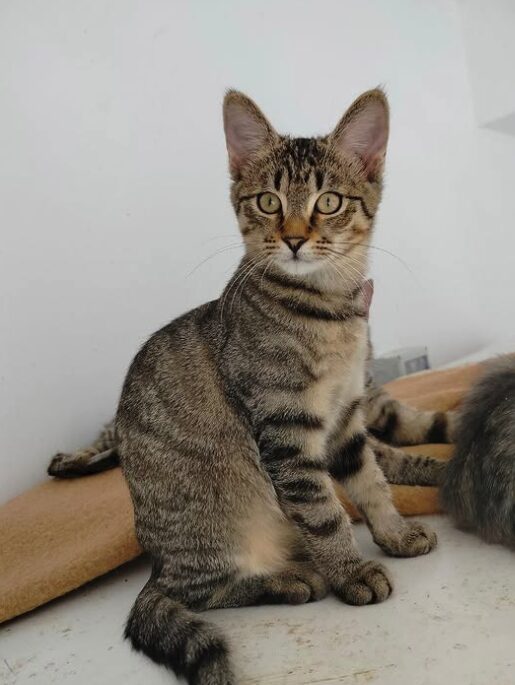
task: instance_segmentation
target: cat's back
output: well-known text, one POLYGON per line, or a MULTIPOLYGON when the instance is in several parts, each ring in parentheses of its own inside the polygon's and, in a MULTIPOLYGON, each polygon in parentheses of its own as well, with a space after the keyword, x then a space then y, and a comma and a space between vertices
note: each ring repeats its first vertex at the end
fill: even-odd
POLYGON ((484 374, 472 388, 461 407, 455 431, 455 454, 449 463, 441 490, 441 496, 444 507, 455 519, 460 526, 476 531, 489 541, 515 545, 515 356, 509 355, 489 364, 484 374))
POLYGON ((159 330, 150 337, 135 356, 127 372, 120 399, 116 422, 118 433, 123 433, 130 425, 158 425, 160 416, 165 406, 167 413, 174 413, 180 409, 187 409, 188 398, 198 398, 204 395, 208 386, 214 381, 215 366, 213 360, 213 349, 216 345, 218 333, 215 315, 216 301, 202 305, 177 318, 159 330))

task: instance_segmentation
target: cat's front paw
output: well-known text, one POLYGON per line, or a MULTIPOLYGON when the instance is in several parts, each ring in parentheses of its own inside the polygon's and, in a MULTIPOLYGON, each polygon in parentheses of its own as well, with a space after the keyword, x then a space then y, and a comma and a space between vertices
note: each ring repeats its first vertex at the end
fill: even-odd
POLYGON ((390 578, 386 569, 381 563, 371 562, 361 562, 356 567, 345 579, 342 584, 337 587, 333 588, 336 595, 343 601, 348 604, 355 605, 364 605, 382 602, 388 598, 392 592, 393 588, 390 578))
POLYGON ((428 553, 436 547, 437 543, 437 536, 430 528, 423 524, 416 521, 404 521, 404 525, 396 532, 375 541, 387 555, 398 557, 413 557, 423 555, 428 553))

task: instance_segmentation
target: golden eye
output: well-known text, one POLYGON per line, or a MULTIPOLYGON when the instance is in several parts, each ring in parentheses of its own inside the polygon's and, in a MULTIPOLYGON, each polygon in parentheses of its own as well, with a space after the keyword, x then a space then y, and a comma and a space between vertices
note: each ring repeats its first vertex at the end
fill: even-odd
POLYGON ((276 194, 268 192, 265 192, 257 196, 257 201, 259 209, 265 213, 270 214, 274 214, 279 212, 282 207, 280 198, 276 194))
POLYGON ((333 214, 337 212, 341 207, 342 203, 342 197, 340 194, 333 192, 324 192, 318 199, 316 203, 315 207, 317 211, 323 214, 333 214))

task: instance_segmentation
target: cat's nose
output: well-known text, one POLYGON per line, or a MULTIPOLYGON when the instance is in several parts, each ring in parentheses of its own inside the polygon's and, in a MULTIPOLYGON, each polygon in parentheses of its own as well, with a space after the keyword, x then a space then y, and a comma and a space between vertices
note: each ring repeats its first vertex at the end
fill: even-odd
POLYGON ((295 256, 301 247, 307 240, 301 237, 283 237, 283 240, 294 254, 295 256))

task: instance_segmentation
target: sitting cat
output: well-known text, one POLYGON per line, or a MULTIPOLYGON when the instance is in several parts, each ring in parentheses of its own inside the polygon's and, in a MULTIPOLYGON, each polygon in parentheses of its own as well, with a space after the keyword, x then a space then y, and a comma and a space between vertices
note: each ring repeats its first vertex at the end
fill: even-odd
MULTIPOLYGON (((330 588, 343 602, 361 605, 384 601, 393 589, 384 565, 363 559, 354 538, 350 521, 334 491, 333 478, 342 483, 372 532, 373 539, 388 555, 409 557, 428 553, 436 544, 436 535, 421 523, 403 519, 396 510, 374 451, 382 444, 370 436, 368 429, 396 441, 423 439, 423 435, 446 437, 445 418, 428 414, 419 425, 419 416, 380 394, 366 396, 365 373, 368 345, 364 283, 373 224, 381 197, 383 165, 388 135, 388 106, 383 92, 373 89, 357 99, 328 137, 292 138, 278 134, 250 98, 231 90, 224 101, 224 122, 232 181, 231 197, 245 246, 245 256, 220 298, 183 315, 153 335, 136 356, 125 379, 116 419, 116 450, 132 496, 138 540, 152 558, 153 571, 130 613, 125 632, 135 648, 187 678, 189 684, 229 685, 235 681, 226 644, 218 630, 195 613, 205 609, 266 603, 300 603, 322 598, 330 588)), ((393 451, 379 455, 385 472, 395 483, 403 477, 402 464, 411 458, 393 451)), ((114 453, 102 456, 102 448, 113 449, 111 441, 97 445, 90 463, 96 469, 114 462, 114 453)))

